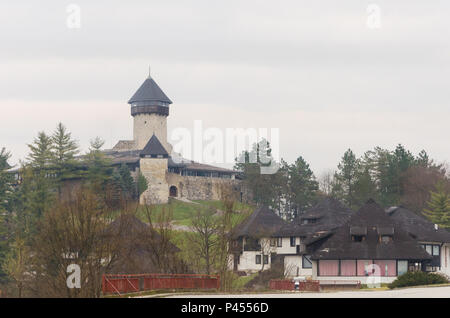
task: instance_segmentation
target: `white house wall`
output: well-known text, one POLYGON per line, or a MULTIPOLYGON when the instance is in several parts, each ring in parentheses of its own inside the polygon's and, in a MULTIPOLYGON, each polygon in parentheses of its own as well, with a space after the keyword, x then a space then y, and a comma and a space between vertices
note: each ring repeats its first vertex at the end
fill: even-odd
POLYGON ((450 243, 445 243, 441 248, 440 256, 441 258, 441 267, 439 271, 440 272, 448 276, 450 276, 450 243))
POLYGON ((288 255, 290 256, 285 256, 284 261, 284 272, 286 276, 286 277, 291 278, 298 276, 302 276, 307 278, 312 277, 312 268, 308 269, 306 269, 302 268, 302 261, 303 259, 301 255, 288 255))

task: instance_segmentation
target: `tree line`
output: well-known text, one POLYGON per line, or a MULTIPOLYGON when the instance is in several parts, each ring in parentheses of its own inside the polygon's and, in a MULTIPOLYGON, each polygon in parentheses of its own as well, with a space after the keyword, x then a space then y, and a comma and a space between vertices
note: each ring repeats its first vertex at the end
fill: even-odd
POLYGON ((394 206, 403 206, 419 214, 423 214, 435 223, 447 228, 450 228, 450 181, 448 172, 444 164, 436 164, 423 149, 415 156, 400 143, 393 151, 379 147, 366 151, 359 159, 352 150, 348 149, 343 155, 335 170, 327 172, 317 178, 304 158, 300 156, 291 164, 281 159, 279 163, 275 162, 271 154, 270 143, 265 139, 253 145, 251 151, 244 151, 236 160, 235 169, 239 170, 244 184, 250 191, 253 200, 256 204, 269 206, 286 219, 293 219, 327 195, 337 199, 346 204, 350 209, 356 210, 371 198, 375 200, 385 207, 394 206), (262 168, 271 165, 277 165, 278 169, 275 173, 269 174, 262 173, 262 168))

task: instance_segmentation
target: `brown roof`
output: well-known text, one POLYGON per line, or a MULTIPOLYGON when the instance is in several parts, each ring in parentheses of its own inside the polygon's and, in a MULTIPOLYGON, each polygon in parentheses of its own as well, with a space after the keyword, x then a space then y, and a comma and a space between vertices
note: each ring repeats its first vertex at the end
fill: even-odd
POLYGON ((263 206, 258 208, 243 222, 236 227, 233 232, 232 236, 233 238, 244 237, 260 238, 261 237, 269 237, 276 233, 280 228, 286 224, 284 220, 267 207, 263 206))
POLYGON ((423 216, 415 213, 403 207, 394 207, 387 209, 387 213, 394 222, 401 225, 411 236, 419 241, 424 242, 441 242, 450 243, 450 233, 448 230, 440 228, 436 229, 434 223, 430 221, 423 216))
POLYGON ((334 198, 325 198, 314 206, 308 209, 291 222, 282 227, 278 233, 281 236, 300 236, 311 238, 317 233, 333 231, 340 226, 348 221, 350 217, 354 212, 334 198), (315 223, 302 224, 304 220, 310 220, 315 218, 315 223))
POLYGON ((312 259, 393 259, 416 260, 428 260, 432 258, 425 250, 419 247, 418 243, 409 236, 398 224, 394 224, 393 220, 389 218, 383 209, 373 200, 369 200, 358 212, 353 215, 348 222, 341 227, 313 253, 312 259), (367 228, 367 234, 364 241, 358 242, 352 240, 351 228, 367 228), (379 241, 379 236, 378 229, 388 229, 393 228, 393 237, 392 241, 385 243, 379 241))

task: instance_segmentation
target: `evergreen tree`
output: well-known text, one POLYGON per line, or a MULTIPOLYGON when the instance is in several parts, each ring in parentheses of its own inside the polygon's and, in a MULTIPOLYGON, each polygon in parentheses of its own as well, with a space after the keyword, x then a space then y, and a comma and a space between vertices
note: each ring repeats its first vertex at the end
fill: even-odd
POLYGON ((121 186, 122 192, 124 195, 126 199, 132 199, 136 198, 136 184, 127 165, 123 163, 120 167, 119 170, 120 177, 121 181, 121 186))
POLYGON ((11 168, 8 162, 11 156, 10 152, 6 151, 3 147, 0 151, 0 215, 4 214, 8 210, 11 203, 11 198, 13 191, 13 187, 14 179, 13 175, 6 171, 11 168))
POLYGON ((18 196, 23 201, 19 203, 24 210, 23 212, 29 213, 38 218, 42 215, 47 208, 51 205, 54 200, 54 196, 56 185, 55 172, 52 166, 53 152, 52 140, 43 132, 39 132, 33 143, 28 145, 30 152, 28 159, 28 163, 24 164, 20 172, 22 179, 18 192, 18 196))
POLYGON ((92 190, 99 192, 104 191, 107 184, 111 177, 113 171, 110 161, 101 150, 105 142, 97 136, 95 139, 91 141, 89 152, 86 157, 86 164, 88 168, 87 174, 87 178, 92 190))
POLYGON ((52 145, 52 162, 54 170, 57 176, 57 180, 60 182, 61 180, 75 176, 78 174, 77 167, 77 162, 74 157, 79 153, 79 149, 76 141, 71 139, 71 133, 67 131, 66 127, 61 123, 59 123, 56 129, 51 137, 52 145))
POLYGON ((28 145, 30 152, 28 156, 28 160, 31 165, 35 168, 40 169, 48 168, 52 160, 52 149, 53 151, 52 139, 43 132, 39 132, 37 138, 35 138, 33 143, 28 145))
POLYGON ((439 182, 436 186, 436 191, 431 191, 431 197, 428 203, 428 209, 424 209, 424 214, 434 223, 444 228, 450 229, 450 194, 445 188, 444 182, 439 182))
POLYGON ((300 156, 295 162, 295 163, 287 167, 288 175, 289 195, 295 214, 302 212, 314 204, 317 196, 318 187, 318 183, 308 163, 300 156))
POLYGON ((14 176, 6 171, 10 168, 8 161, 12 155, 4 147, 0 151, 0 283, 4 282, 6 278, 6 275, 3 270, 3 265, 9 250, 11 213, 14 176))
POLYGON ((415 160, 416 164, 420 166, 427 167, 429 167, 431 163, 431 162, 427 153, 425 150, 421 150, 415 160))
POLYGON ((138 201, 140 197, 148 188, 148 184, 147 180, 143 174, 139 171, 138 177, 137 180, 137 197, 138 201))
POLYGON ((358 173, 360 161, 356 157, 352 150, 348 149, 344 154, 341 161, 338 165, 338 170, 335 174, 335 183, 332 191, 332 195, 338 199, 341 200, 351 208, 354 208, 357 203, 356 196, 357 189, 356 184, 358 177, 358 173))

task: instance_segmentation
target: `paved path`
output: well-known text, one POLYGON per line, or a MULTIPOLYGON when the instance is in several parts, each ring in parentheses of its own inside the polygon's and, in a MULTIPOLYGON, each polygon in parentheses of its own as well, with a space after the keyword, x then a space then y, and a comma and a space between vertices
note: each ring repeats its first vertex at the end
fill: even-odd
POLYGON ((446 286, 444 287, 409 288, 403 289, 376 291, 346 291, 332 292, 310 293, 306 293, 294 292, 290 293, 256 294, 210 294, 194 295, 190 294, 180 295, 170 295, 169 298, 450 298, 450 286, 446 286))

